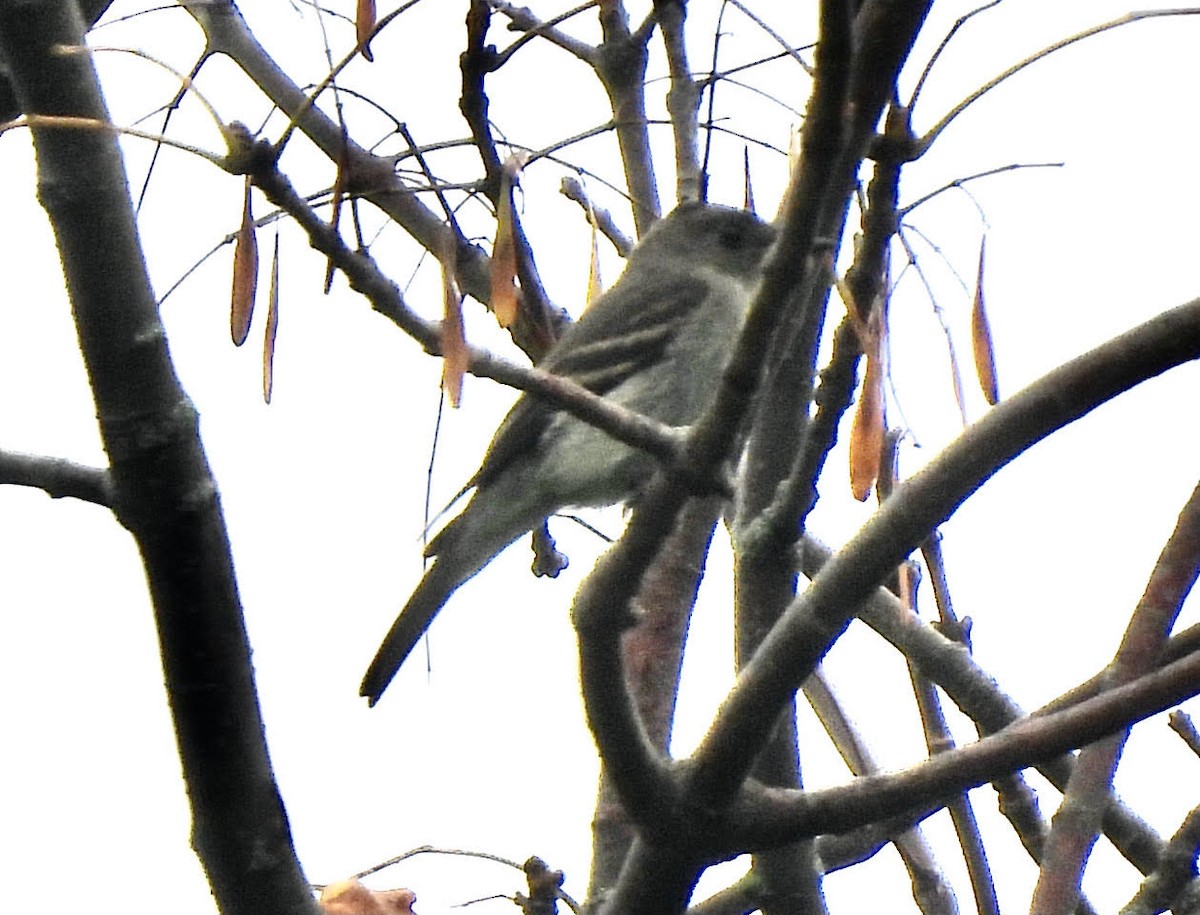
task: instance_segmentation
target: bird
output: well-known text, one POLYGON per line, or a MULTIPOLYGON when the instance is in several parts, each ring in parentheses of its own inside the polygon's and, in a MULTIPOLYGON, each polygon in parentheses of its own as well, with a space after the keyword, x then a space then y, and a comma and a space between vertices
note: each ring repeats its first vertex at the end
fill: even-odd
MULTIPOLYGON (((655 223, 630 253, 624 272, 613 286, 596 299, 548 352, 539 367, 570 379, 610 401, 673 427, 687 427, 699 417, 714 393, 734 345, 759 278, 764 257, 775 237, 775 229, 747 210, 689 201, 655 223)), ((385 637, 361 682, 360 693, 373 707, 451 595, 509 545, 562 509, 605 506, 631 501, 649 481, 657 467, 654 457, 527 393, 521 396, 498 428, 480 466, 463 491, 475 489, 467 505, 427 544, 425 555, 434 559, 385 637)))

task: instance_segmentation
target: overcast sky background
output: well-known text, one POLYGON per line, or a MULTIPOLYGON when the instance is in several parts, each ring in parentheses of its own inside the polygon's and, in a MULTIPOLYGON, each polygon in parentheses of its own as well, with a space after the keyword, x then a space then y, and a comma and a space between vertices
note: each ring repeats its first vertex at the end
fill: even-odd
MULTIPOLYGON (((202 415, 204 439, 227 514, 275 767, 309 879, 327 883, 420 844, 467 848, 521 859, 536 853, 567 872, 567 891, 584 895, 596 760, 579 708, 573 638, 565 607, 603 544, 566 521, 554 528, 572 566, 555 582, 532 579, 522 541, 455 596, 430 638, 431 674, 418 651, 374 711, 356 696, 362 669, 421 572, 419 535, 441 367, 337 280, 328 298, 319 293, 325 265, 285 223, 275 401, 264 407, 259 391, 262 312, 273 227, 259 232, 264 278, 251 342, 236 351, 227 338, 231 248, 212 256, 162 307, 179 374, 202 415)), ((1011 393, 1064 360, 1196 294, 1199 188, 1191 176, 1197 139, 1200 16, 1140 22, 1073 47, 1014 77, 961 117, 903 178, 906 202, 955 178, 1007 164, 1062 161, 1066 167, 1009 172, 936 199, 909 219, 946 254, 915 242, 966 365, 969 297, 944 264, 971 282, 987 215, 988 295, 1003 393, 1011 393)), ((188 819, 140 565, 130 539, 101 508, 0 487, 1 720, 11 748, 0 788, 0 866, 11 911, 69 910, 83 902, 130 911, 206 915, 214 910, 188 839, 188 819)), ((1196 475, 1196 365, 1186 366, 1108 405, 1006 468, 943 529, 956 609, 973 617, 976 658, 1028 709, 1046 702, 1104 666, 1196 475)), ((7 284, 0 300, 0 447, 103 462, 50 231, 38 206, 28 134, 13 130, 0 137, 7 284)), ((343 82, 378 96, 424 142, 466 134, 457 112, 463 4, 422 3, 373 42, 376 63, 353 62, 343 82)), ((1006 2, 962 30, 915 109, 918 132, 984 80, 1049 42, 1127 11, 1124 3, 1006 2)), ((164 152, 141 217, 148 263, 159 293, 237 226, 242 182, 190 156, 164 152)), ((892 381, 914 442, 903 457, 909 473, 959 431, 940 326, 911 270, 892 303, 892 381)), ((495 79, 492 115, 512 139, 535 147, 605 120, 601 94, 566 54, 530 46, 527 60, 495 79)), ((826 667, 882 765, 898 769, 925 754, 900 661, 856 626, 826 667)), ((1199 764, 1159 719, 1136 727, 1117 787, 1165 836, 1200 799, 1199 764)), ((729 682, 729 556, 715 548, 689 648, 676 751, 694 746, 729 682)), ((556 193, 565 169, 547 162, 525 175, 524 210, 551 296, 577 314, 585 290, 588 237, 576 206, 556 193)), ((440 506, 471 473, 513 394, 488 381, 468 379, 464 407, 444 420, 431 501, 440 506)), ((518 875, 483 862, 425 857, 381 876, 376 885, 413 887, 423 914, 519 887, 518 875)), ((301 84, 324 73, 319 31, 312 13, 261 0, 245 8, 265 45, 301 84)), ((169 9, 93 33, 93 45, 140 47, 187 70, 202 44, 187 14, 169 9)), ((145 60, 109 53, 97 55, 115 121, 130 124, 169 100, 176 86, 145 60)), ((892 850, 825 885, 833 912, 910 899, 892 850)), ((974 792, 989 834, 1004 912, 1026 910, 1035 874, 996 812, 993 792, 974 792)), ((441 312, 436 274, 392 226, 372 249, 407 291, 410 304, 431 317, 441 312)), ((868 514, 848 497, 843 450, 833 456, 812 530, 829 543, 844 543, 868 514)), ((224 61, 211 62, 198 80, 223 117, 259 126, 268 110, 224 61)), ((785 148, 794 116, 729 87, 717 96, 734 127, 785 148)), ((1137 875, 1100 843, 1085 885, 1102 912, 1129 898, 1137 875)), ((808 717, 802 714, 808 785, 836 784, 847 777, 808 717)), ((784 157, 755 149, 752 170, 759 211, 772 214, 787 177, 784 157)), ((749 21, 730 11, 722 63, 743 62, 775 48, 749 21)), ((741 202, 741 142, 719 141, 712 200, 741 202)), ((801 110, 810 84, 792 64, 747 79, 801 110)), ((184 104, 171 135, 216 150, 221 138, 196 105, 184 104)), ((290 163, 305 191, 329 186, 333 168, 298 146, 290 163)), ((921 63, 966 4, 939 4, 912 59, 921 63)), ((694 68, 706 68, 713 3, 693 1, 694 68)), ((771 24, 799 46, 815 37, 810 5, 771 24)), ((512 352, 481 310, 469 303, 471 340, 512 352)), ((576 159, 616 174, 608 139, 580 145, 576 159)), ((145 176, 150 144, 125 143, 134 188, 145 176)), ((384 135, 383 118, 357 131, 359 140, 384 135)), ((339 51, 350 47, 350 29, 332 25, 339 51)), ((619 511, 599 514, 602 528, 619 530, 619 511)), ((948 836, 945 816, 928 821, 931 836, 948 836)), ((960 886, 961 865, 951 852, 943 863, 960 886)), ((606 250, 606 283, 620 269, 606 250)), ((972 390, 971 416, 985 408, 972 390)))

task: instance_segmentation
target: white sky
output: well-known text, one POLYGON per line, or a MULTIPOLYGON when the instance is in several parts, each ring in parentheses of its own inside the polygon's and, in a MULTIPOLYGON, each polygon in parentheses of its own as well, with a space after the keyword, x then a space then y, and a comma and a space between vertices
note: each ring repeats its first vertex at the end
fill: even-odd
MULTIPOLYGON (((573 564, 555 583, 532 579, 522 542, 457 594, 431 637, 432 675, 416 655, 373 712, 356 696, 358 680, 381 635, 419 576, 422 498, 441 368, 337 281, 329 298, 319 293, 324 266, 287 225, 274 404, 259 398, 261 314, 243 351, 228 344, 229 250, 210 259, 163 307, 178 372, 198 408, 230 528, 274 763, 309 879, 327 883, 419 844, 465 847, 522 859, 535 853, 568 872, 568 892, 584 895, 596 761, 578 704, 573 637, 564 609, 601 545, 564 522, 554 529, 573 564)), ((0 871, 12 911, 65 910, 113 897, 124 911, 206 915, 214 909, 187 841, 188 821, 141 572, 132 543, 103 509, 8 487, 0 489, 3 725, 11 747, 0 789, 0 871)), ((1065 161, 1066 168, 1012 172, 970 186, 989 222, 989 298, 1003 392, 1010 393, 1063 360, 1197 293, 1195 181, 1198 17, 1139 23, 1072 48, 1007 82, 957 122, 903 180, 908 201, 961 175, 1014 162, 1065 161)), ((976 657, 1029 709, 1049 700, 1107 662, 1150 567, 1196 479, 1194 404, 1200 373, 1192 364, 1106 407, 1008 467, 945 527, 945 548, 957 610, 974 618, 976 657)), ((37 203, 28 136, 16 130, 0 137, 8 283, 0 300, 0 447, 103 461, 49 231, 37 203)), ((462 7, 424 3, 373 43, 376 64, 353 63, 346 84, 378 92, 422 141, 465 134, 456 110, 462 7)), ((1126 11, 1123 3, 1008 3, 963 30, 916 110, 918 131, 982 81, 1049 41, 1126 11)), ((241 183, 192 158, 165 152, 141 221, 152 277, 161 291, 237 225, 241 183)), ((912 275, 893 304, 893 379, 921 450, 905 456, 908 470, 957 432, 941 333, 912 275)), ((826 666, 882 764, 897 769, 924 754, 909 701, 880 699, 904 692, 900 662, 855 629, 826 666)), ((603 121, 603 108, 573 62, 557 52, 497 81, 492 114, 513 138, 536 145, 603 121)), ((1159 720, 1139 725, 1117 778, 1120 790, 1165 835, 1200 798, 1195 760, 1159 720)), ((575 207, 556 195, 562 169, 546 165, 526 175, 524 207, 552 296, 575 312, 585 287, 587 238, 575 207)), ((684 751, 699 737, 728 680, 728 557, 716 550, 693 635, 676 743, 684 751)), ((439 506, 469 475, 513 395, 487 381, 468 380, 465 407, 444 422, 432 499, 439 506)), ((519 887, 518 875, 481 862, 420 858, 377 881, 416 889, 422 914, 519 887)), ((323 67, 316 24, 280 2, 250 9, 269 50, 308 80, 323 67)), ((950 193, 912 217, 970 283, 981 226, 972 202, 950 193)), ((200 44, 189 17, 175 10, 95 34, 95 45, 139 46, 186 69, 200 44)), ((168 99, 174 87, 144 60, 100 56, 114 118, 126 124, 168 99)), ((1026 909, 1034 875, 983 789, 974 795, 992 837, 1004 911, 1026 909)), ((892 851, 826 885, 833 912, 908 893, 892 851)), ((847 495, 842 451, 833 456, 814 530, 833 544, 848 538, 866 515, 847 495)), ((218 61, 199 80, 224 117, 259 124, 266 111, 218 61)), ((1100 843, 1086 886, 1102 912, 1130 895, 1137 878, 1100 843)), ((965 361, 968 298, 929 249, 920 249, 965 361)), ((738 97, 739 127, 786 146, 787 115, 738 97)), ((756 153, 754 179, 760 210, 770 213, 786 176, 781 157, 756 153)), ((747 21, 730 12, 725 52, 732 63, 769 48, 747 21)), ((403 285, 417 262, 393 227, 373 249, 403 285)), ((812 786, 845 778, 806 717, 812 786)), ((740 145, 726 144, 713 199, 740 201, 740 145)), ((220 139, 195 106, 185 106, 173 135, 214 149, 220 139)), ((965 5, 941 3, 914 58, 920 61, 965 5)), ((426 266, 409 294, 412 305, 433 316, 441 308, 426 266)), ((808 89, 793 67, 769 87, 797 108, 808 89)), ((126 143, 135 188, 145 173, 148 144, 126 143)), ((772 20, 796 43, 812 40, 810 24, 772 20)), ((470 328, 474 341, 504 343, 482 316, 470 328)), ((322 163, 302 187, 327 187, 333 170, 322 163)), ((595 142, 578 155, 602 164, 605 147, 595 142)), ((944 863, 958 884, 961 867, 951 852, 944 863)), ((693 17, 707 17, 714 4, 695 1, 693 17)), ((947 836, 944 817, 935 817, 929 833, 947 836)))

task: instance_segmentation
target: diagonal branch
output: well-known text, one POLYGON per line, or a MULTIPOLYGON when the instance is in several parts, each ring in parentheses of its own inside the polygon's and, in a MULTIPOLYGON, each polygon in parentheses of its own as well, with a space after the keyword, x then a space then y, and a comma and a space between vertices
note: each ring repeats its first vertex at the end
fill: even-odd
MULTIPOLYGON (((860 618, 919 668, 922 675, 939 685, 983 733, 995 732, 1027 716, 1025 711, 1006 695, 986 672, 979 668, 968 650, 916 616, 911 610, 886 588, 878 588, 859 609, 860 618)), ((1104 824, 1107 837, 1133 865, 1146 874, 1154 868, 1161 854, 1161 839, 1139 818, 1115 797, 1108 805, 1104 824)), ((801 553, 801 569, 809 578, 815 577, 835 552, 811 536, 806 536, 801 553)), ((1074 757, 1067 755, 1038 764, 1038 770, 1055 787, 1064 791, 1074 766, 1074 757)), ((1200 642, 1200 626, 1173 637, 1160 661, 1165 664, 1192 653, 1200 642)), ((1104 686, 1097 684, 1089 690, 1072 690, 1067 697, 1031 714, 1046 715, 1051 708, 1060 710, 1101 693, 1104 686)), ((1027 824, 1017 823, 1013 828, 1025 829, 1027 824)))
MULTIPOLYGON (((1082 750, 1060 807, 1051 824, 1031 911, 1041 915, 1066 915, 1074 909, 1086 861, 1099 833, 1101 816, 1112 790, 1112 779, 1128 734, 1127 729, 1082 750)), ((1113 684, 1130 683, 1154 668, 1185 599, 1200 575, 1200 486, 1196 487, 1180 514, 1175 528, 1160 555, 1108 672, 1113 684)))
MULTIPOLYGON (((459 284, 464 292, 481 302, 490 302, 489 256, 451 228, 396 176, 390 159, 375 155, 345 136, 339 124, 311 103, 311 99, 276 63, 258 41, 234 5, 227 2, 186 3, 186 8, 205 31, 209 54, 220 53, 230 58, 330 161, 346 169, 347 192, 365 198, 389 216, 427 250, 438 256, 453 249, 459 284)), ((544 327, 553 324, 555 315, 538 313, 537 302, 530 296, 523 306, 513 332, 518 345, 534 350, 538 347, 532 342, 544 327)))
POLYGON ((1128 13, 1106 22, 1095 25, 1058 41, 1013 65, 981 86, 947 112, 921 139, 919 145, 920 153, 926 151, 953 120, 972 104, 1007 79, 1029 66, 1073 44, 1101 33, 1140 21, 1153 18, 1183 16, 1200 14, 1200 7, 1139 11, 1128 13))
POLYGON ((918 812, 932 813, 961 792, 1093 742, 1166 709, 1196 694, 1200 677, 1200 656, 1192 655, 1054 715, 1028 717, 970 745, 934 757, 900 773, 868 776, 839 787, 801 792, 751 786, 744 790, 731 810, 724 835, 718 828, 711 832, 728 842, 730 849, 745 850, 794 840, 798 836, 843 832, 883 818, 918 812))
MULTIPOLYGON (((320 218, 276 166, 274 149, 265 142, 253 144, 246 135, 240 141, 248 145, 233 153, 229 167, 252 174, 254 183, 272 203, 291 216, 308 236, 311 246, 327 256, 346 276, 352 288, 364 296, 380 314, 386 316, 434 355, 441 353, 438 325, 424 320, 408 307, 395 283, 381 272, 369 254, 352 251, 330 225, 320 218)), ((661 423, 611 403, 569 379, 534 368, 524 368, 478 348, 470 346, 468 371, 477 376, 490 378, 542 398, 601 429, 620 441, 644 450, 669 463, 678 462, 679 434, 661 423)), ((703 488, 724 488, 724 483, 714 478, 714 482, 696 481, 703 488)))

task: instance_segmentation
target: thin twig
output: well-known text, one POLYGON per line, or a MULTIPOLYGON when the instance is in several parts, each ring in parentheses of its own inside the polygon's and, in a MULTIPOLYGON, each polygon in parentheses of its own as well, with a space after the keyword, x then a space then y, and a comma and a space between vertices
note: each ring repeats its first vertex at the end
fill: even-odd
POLYGON ((1146 19, 1200 14, 1200 7, 1131 12, 1104 23, 1094 26, 1055 42, 1012 66, 984 84, 955 106, 920 139, 918 155, 927 150, 945 128, 960 114, 981 97, 1021 70, 1070 45, 1104 32, 1146 19))

